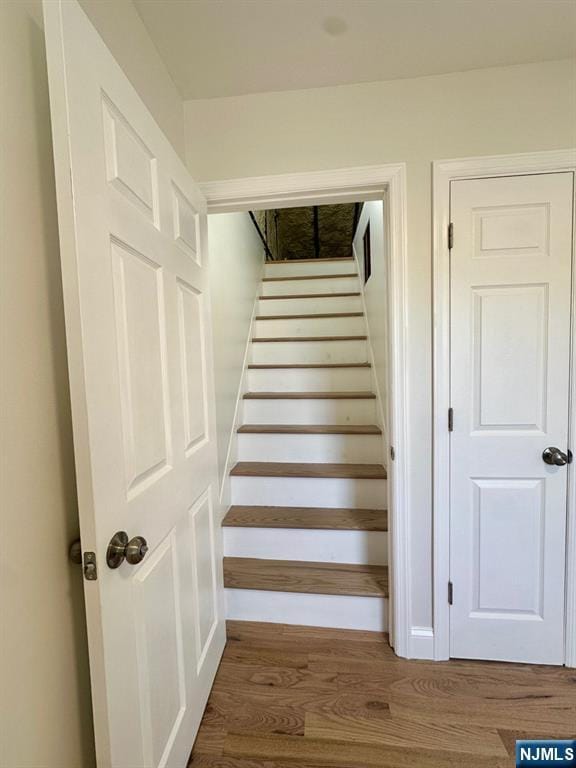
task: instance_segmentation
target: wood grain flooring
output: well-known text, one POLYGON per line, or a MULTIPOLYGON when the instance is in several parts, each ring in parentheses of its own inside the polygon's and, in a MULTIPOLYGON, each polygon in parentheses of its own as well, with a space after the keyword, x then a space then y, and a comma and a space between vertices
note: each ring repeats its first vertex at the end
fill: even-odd
POLYGON ((513 768, 515 738, 574 738, 576 734, 576 671, 562 668, 465 661, 436 662, 408 661, 395 657, 384 634, 245 622, 228 622, 228 641, 189 763, 189 768, 513 768))
POLYGON ((262 282, 298 281, 307 280, 327 280, 332 279, 353 278, 358 277, 358 273, 354 272, 350 273, 329 274, 309 275, 288 276, 270 277, 264 277, 262 282))
POLYGON ((361 295, 360 292, 343 292, 339 293, 332 293, 310 294, 293 294, 287 295, 287 294, 267 296, 259 296, 259 300, 271 300, 294 299, 326 298, 345 297, 356 297, 361 295))
POLYGON ((224 557, 224 587, 234 589, 249 589, 314 594, 359 596, 368 597, 388 597, 388 570, 386 566, 349 564, 287 560, 269 560, 257 558, 224 557))
POLYGON ((302 336, 286 337, 256 337, 252 338, 252 343, 282 343, 305 342, 331 342, 367 340, 367 335, 342 335, 340 336, 312 336, 306 337, 302 336))
POLYGON ((250 369, 329 369, 356 368, 370 368, 371 364, 367 362, 360 362, 358 363, 305 363, 297 364, 291 363, 283 364, 279 363, 267 364, 250 364, 246 367, 250 369))
POLYGON ((301 392, 291 391, 269 392, 260 391, 256 392, 248 392, 243 395, 243 399, 342 399, 376 399, 375 393, 368 391, 331 391, 323 392, 317 391, 301 392))
POLYGON ((329 258, 321 257, 323 258, 299 259, 283 259, 266 261, 266 265, 272 265, 296 263, 298 264, 305 263, 315 263, 313 264, 330 262, 347 263, 352 263, 355 259, 352 257, 339 257, 329 258))
POLYGON ((327 435, 372 435, 376 436, 381 435, 381 429, 376 425, 316 425, 302 424, 290 425, 282 424, 278 425, 270 424, 244 424, 237 429, 238 433, 249 434, 304 434, 327 435))
POLYGON ((223 521, 223 526, 230 527, 277 528, 290 529, 339 530, 387 531, 387 510, 343 508, 286 507, 234 505, 230 507, 223 521))
POLYGON ((364 479, 369 480, 386 479, 387 475, 385 467, 379 464, 324 463, 304 462, 300 463, 292 462, 244 462, 237 462, 230 472, 230 476, 259 477, 331 478, 364 479))
POLYGON ((255 316, 255 320, 259 321, 272 320, 283 320, 306 319, 331 318, 354 317, 362 317, 364 312, 333 312, 331 313, 296 314, 294 315, 259 315, 255 316))

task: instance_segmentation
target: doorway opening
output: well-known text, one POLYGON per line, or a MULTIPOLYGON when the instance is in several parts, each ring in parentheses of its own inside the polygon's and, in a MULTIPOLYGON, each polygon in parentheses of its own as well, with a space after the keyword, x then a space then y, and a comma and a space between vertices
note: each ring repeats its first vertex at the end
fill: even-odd
MULTIPOLYGON (((207 197, 209 213, 251 211, 256 221, 260 220, 269 236, 285 210, 292 210, 309 223, 310 244, 316 254, 321 252, 321 211, 324 206, 351 205, 351 213, 358 211, 352 256, 361 262, 360 274, 364 276, 366 231, 369 203, 380 207, 386 222, 381 233, 382 248, 385 253, 387 277, 380 300, 380 312, 385 315, 389 330, 387 348, 387 416, 388 488, 390 596, 390 640, 399 655, 415 655, 412 649, 414 640, 421 646, 422 637, 412 638, 409 625, 408 520, 408 477, 409 456, 405 394, 407 387, 407 374, 405 362, 406 296, 405 166, 394 165, 243 179, 202 184, 202 190, 207 197), (314 208, 318 211, 315 237, 314 208), (362 211, 366 211, 366 222, 361 221, 362 211)), ((374 269, 374 227, 371 225, 372 266, 374 269)), ((278 261, 268 255, 269 262, 278 261)), ((374 274, 369 283, 375 285, 374 274)))

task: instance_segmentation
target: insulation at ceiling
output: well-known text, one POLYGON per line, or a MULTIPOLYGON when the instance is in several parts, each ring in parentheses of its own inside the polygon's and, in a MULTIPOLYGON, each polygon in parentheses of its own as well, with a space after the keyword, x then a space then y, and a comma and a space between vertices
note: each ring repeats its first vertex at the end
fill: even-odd
POLYGON ((256 220, 268 243, 273 259, 300 259, 348 257, 352 255, 352 243, 357 213, 356 204, 341 204, 324 206, 288 208, 256 212, 256 220))

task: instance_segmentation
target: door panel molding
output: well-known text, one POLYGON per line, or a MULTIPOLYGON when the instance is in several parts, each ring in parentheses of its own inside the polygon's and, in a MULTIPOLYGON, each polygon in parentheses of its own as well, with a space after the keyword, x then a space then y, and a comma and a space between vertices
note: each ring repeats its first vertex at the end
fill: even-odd
MULTIPOLYGON (((447 417, 450 406, 450 282, 449 256, 450 182, 459 180, 560 172, 576 172, 576 148, 529 153, 434 161, 433 166, 433 515, 433 598, 434 660, 447 660, 450 654, 450 619, 448 599, 448 584, 450 577, 450 445, 447 417)), ((575 464, 568 466, 568 503, 565 662, 567 666, 576 666, 576 475, 575 464)), ((573 267, 572 307, 571 372, 576 363, 576 271, 573 267)), ((570 443, 573 450, 576 438, 576 376, 571 377, 570 443)), ((574 224, 572 254, 576 253, 576 238, 574 224)))
POLYGON ((82 549, 96 553, 97 578, 84 581, 96 754, 99 767, 184 765, 189 755, 225 643, 221 532, 213 523, 217 516, 217 466, 209 285, 206 199, 76 0, 44 0, 44 11, 74 444, 82 549), (106 551, 115 530, 145 537, 150 549, 142 563, 125 561, 118 570, 107 567, 106 551), (189 510, 206 498, 192 532, 189 510))

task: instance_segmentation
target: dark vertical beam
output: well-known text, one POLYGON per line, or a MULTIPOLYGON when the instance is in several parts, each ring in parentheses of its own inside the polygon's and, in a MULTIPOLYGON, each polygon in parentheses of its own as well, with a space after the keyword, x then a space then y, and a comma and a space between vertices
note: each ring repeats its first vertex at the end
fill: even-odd
POLYGON ((354 238, 359 221, 361 208, 361 204, 357 202, 356 204, 355 202, 354 213, 352 232, 352 240, 354 238))
POLYGON ((249 211, 249 214, 252 221, 262 242, 264 246, 268 261, 269 260, 273 260, 273 255, 269 247, 265 237, 262 232, 252 211, 249 211))
POLYGON ((313 206, 313 218, 314 238, 314 242, 315 258, 320 258, 320 246, 319 225, 319 221, 318 206, 313 206))
POLYGON ((281 259, 282 255, 280 251, 279 236, 279 225, 278 227, 279 219, 279 212, 277 208, 274 212, 275 231, 276 251, 276 255, 277 259, 281 259))

